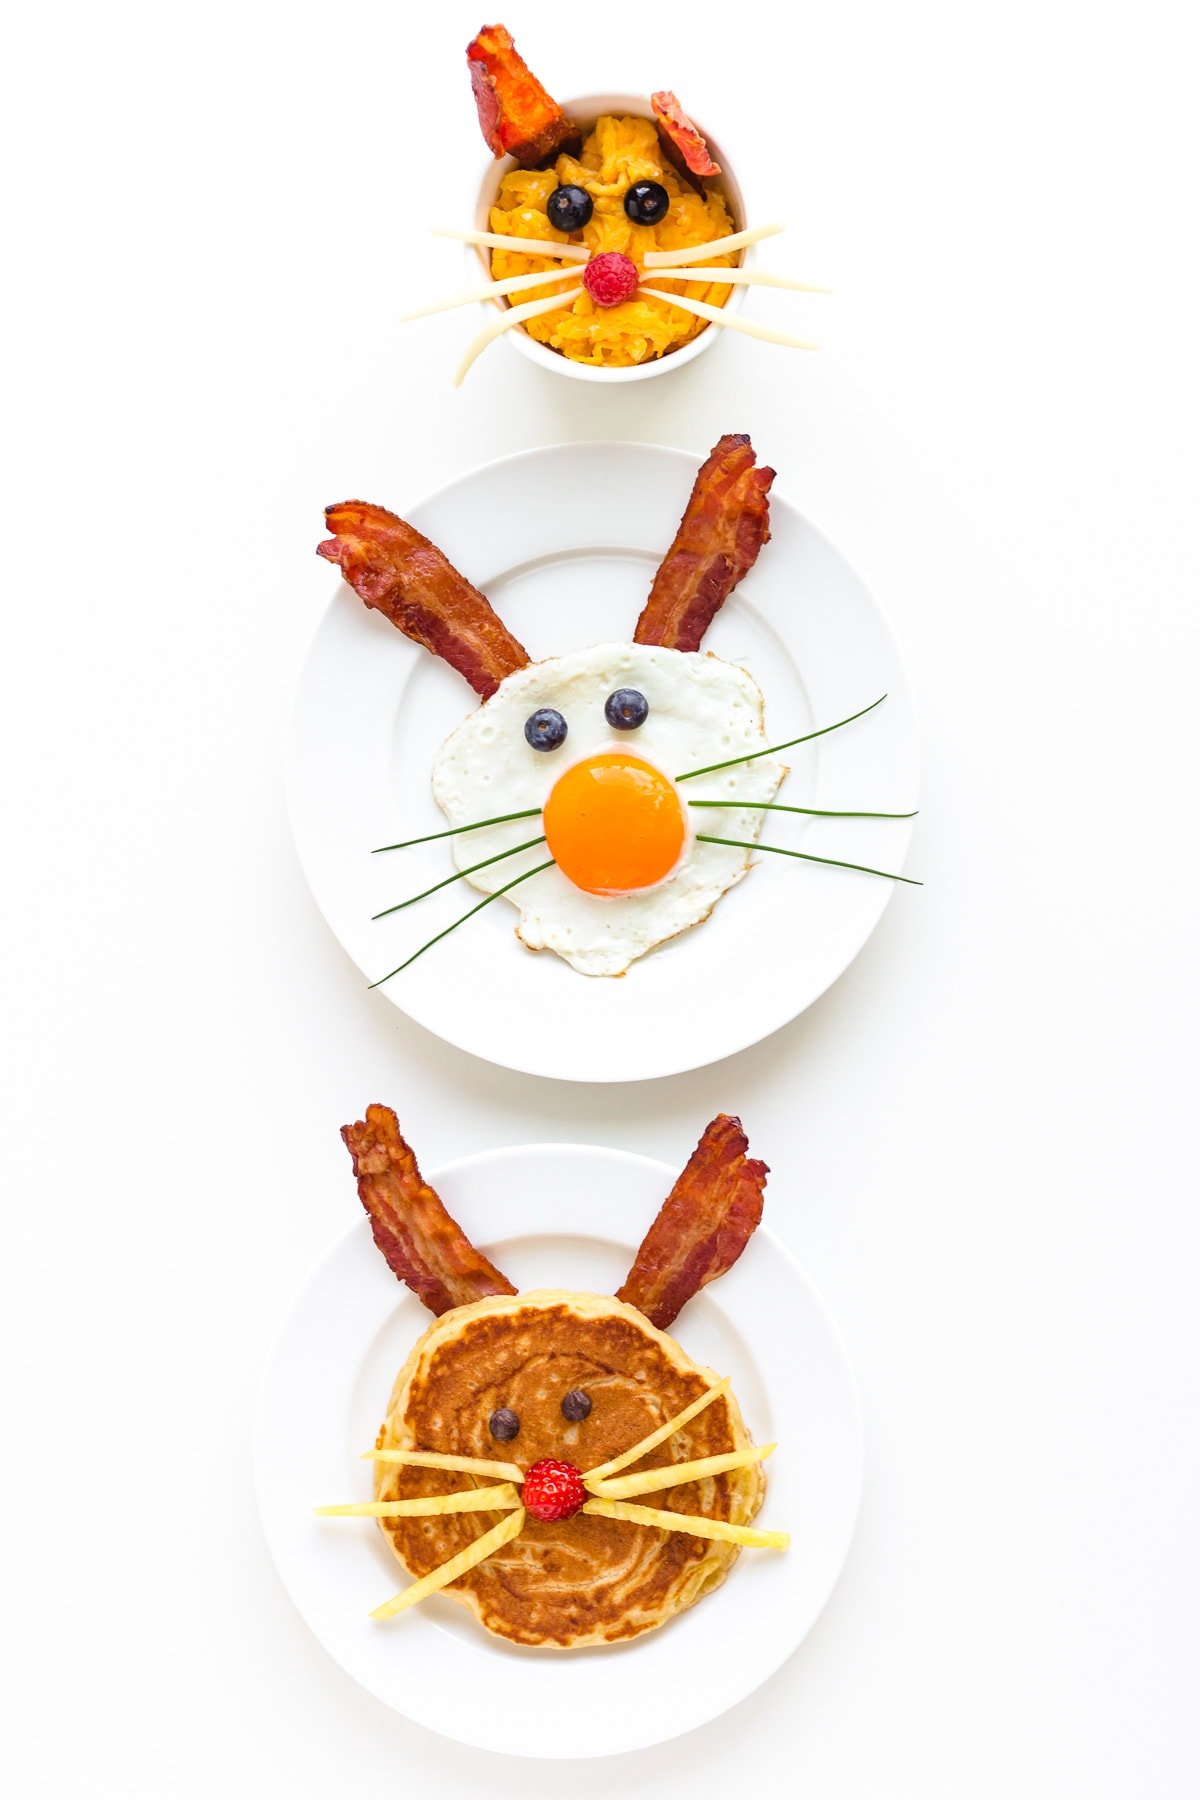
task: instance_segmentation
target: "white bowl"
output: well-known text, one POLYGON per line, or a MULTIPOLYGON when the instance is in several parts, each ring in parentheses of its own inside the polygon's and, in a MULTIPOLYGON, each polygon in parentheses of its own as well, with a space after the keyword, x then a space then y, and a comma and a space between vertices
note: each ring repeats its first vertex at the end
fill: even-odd
MULTIPOLYGON (((658 375, 688 363, 703 352, 719 336, 721 328, 710 324, 686 345, 643 364, 629 367, 609 368, 580 363, 534 340, 523 327, 515 327, 505 335, 507 342, 532 362, 571 378, 609 383, 635 381, 658 375)), ((579 97, 562 103, 567 116, 589 128, 602 115, 654 118, 652 107, 644 96, 608 93, 579 97)), ((715 138, 698 123, 698 127, 721 171, 720 184, 737 232, 746 228, 747 218, 742 192, 727 156, 715 138)), ((512 156, 490 161, 482 177, 475 210, 474 225, 479 230, 490 230, 489 219, 503 176, 518 165, 512 156)), ((481 263, 490 280, 490 252, 485 248, 468 247, 468 261, 473 279, 481 263)), ((744 304, 746 286, 735 286, 723 310, 732 311, 744 304)), ((506 308, 505 300, 483 301, 484 311, 506 308)), ((744 251, 738 258, 739 265, 747 258, 744 251)))

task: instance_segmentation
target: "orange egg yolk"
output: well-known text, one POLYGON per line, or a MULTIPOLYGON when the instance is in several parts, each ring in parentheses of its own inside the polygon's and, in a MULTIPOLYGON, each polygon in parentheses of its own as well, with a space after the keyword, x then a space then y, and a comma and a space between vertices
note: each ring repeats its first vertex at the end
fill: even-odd
POLYGON ((549 850, 561 872, 578 888, 596 895, 620 895, 651 887, 669 875, 678 863, 687 836, 684 811, 672 782, 646 761, 616 751, 589 756, 566 770, 555 783, 543 810, 543 825, 549 850))

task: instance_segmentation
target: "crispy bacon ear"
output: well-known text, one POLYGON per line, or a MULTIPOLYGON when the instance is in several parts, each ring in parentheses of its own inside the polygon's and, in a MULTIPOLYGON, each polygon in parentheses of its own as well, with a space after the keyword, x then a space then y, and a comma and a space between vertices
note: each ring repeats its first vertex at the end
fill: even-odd
POLYGON ((424 1182, 412 1151, 400 1133, 396 1113, 381 1105, 369 1105, 365 1120, 344 1127, 341 1133, 352 1158, 360 1198, 368 1214, 374 1239, 391 1269, 436 1315, 495 1294, 511 1295, 518 1291, 471 1243, 446 1210, 438 1195, 424 1182))
POLYGON ((701 179, 721 174, 720 168, 710 155, 705 140, 684 110, 675 94, 669 90, 661 90, 651 95, 651 103, 660 134, 673 161, 691 175, 701 179))
POLYGON ((501 621, 485 597, 453 567, 439 549, 407 523, 384 508, 357 500, 326 508, 326 525, 335 535, 318 545, 317 554, 339 565, 344 578, 368 607, 381 611, 400 631, 455 667, 483 699, 490 697, 505 676, 527 665, 530 657, 501 621))
POLYGON ((482 133, 496 159, 510 153, 521 167, 534 168, 547 163, 565 149, 577 154, 582 145, 582 134, 533 75, 516 49, 511 35, 503 25, 485 26, 467 47, 468 66, 482 133))
POLYGON ((696 651, 718 610, 751 567, 770 535, 768 494, 776 471, 756 465, 756 454, 747 434, 727 434, 719 440, 698 474, 674 542, 660 566, 635 631, 635 642, 690 651, 696 651))
POLYGON ((721 1114, 707 1126, 696 1149, 643 1240, 629 1274, 616 1297, 637 1307, 658 1329, 668 1329, 684 1305, 701 1288, 728 1270, 738 1259, 760 1220, 768 1169, 765 1163, 747 1158, 748 1140, 737 1117, 721 1114))

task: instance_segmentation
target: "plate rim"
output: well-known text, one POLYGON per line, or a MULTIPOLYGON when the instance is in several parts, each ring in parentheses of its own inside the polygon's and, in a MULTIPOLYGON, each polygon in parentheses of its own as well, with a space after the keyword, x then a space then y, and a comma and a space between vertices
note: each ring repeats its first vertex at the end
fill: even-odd
MULTIPOLYGON (((451 1732, 405 1710, 349 1664, 318 1632, 291 1586, 276 1550, 265 1493, 267 1483, 264 1440, 268 1392, 280 1352, 306 1297, 351 1242, 370 1232, 366 1216, 351 1220, 325 1247, 283 1310, 261 1364, 252 1413, 251 1458, 255 1502, 264 1544, 287 1601, 322 1650, 355 1684, 408 1723, 449 1741, 488 1753, 541 1761, 586 1761, 633 1753, 683 1736, 727 1714, 769 1682, 804 1643, 821 1618, 840 1579, 856 1535, 861 1511, 866 1465, 865 1415, 861 1388, 843 1335, 819 1288, 787 1245, 767 1226, 759 1224, 754 1236, 765 1241, 792 1281, 803 1290, 833 1348, 845 1388, 847 1419, 854 1443, 853 1498, 844 1527, 840 1554, 802 1630, 758 1671, 748 1686, 736 1689, 702 1717, 687 1718, 665 1730, 638 1733, 620 1744, 589 1745, 567 1756, 557 1749, 545 1752, 451 1732)), ((435 1191, 477 1168, 485 1169, 547 1154, 585 1157, 637 1169, 670 1187, 679 1171, 656 1157, 621 1147, 582 1142, 542 1140, 471 1152, 432 1167, 426 1176, 435 1191)), ((595 1236, 567 1217, 532 1233, 519 1227, 520 1235, 595 1236)))
MULTIPOLYGON (((796 1009, 789 1000, 784 1015, 762 1025, 755 1023, 733 1043, 642 1071, 632 1077, 616 1067, 563 1068, 504 1053, 500 1047, 482 1048, 456 1025, 435 1025, 415 1015, 403 1003, 399 988, 381 988, 382 997, 415 1027, 441 1042, 486 1064, 544 1080, 576 1084, 602 1085, 663 1080, 722 1063, 771 1038, 820 1001, 857 960, 879 927, 899 884, 892 882, 869 929, 849 957, 796 1009)), ((294 688, 289 715, 283 777, 285 808, 294 852, 310 896, 339 949, 359 975, 367 974, 344 940, 321 897, 311 869, 299 820, 301 811, 299 768, 303 703, 318 656, 320 637, 346 585, 339 577, 313 625, 294 688)), ((707 455, 673 445, 607 437, 562 440, 506 453, 477 464, 404 504, 404 517, 446 501, 492 470, 564 455, 585 456, 593 452, 637 454, 668 458, 696 473, 707 455)), ((772 494, 846 571, 870 602, 898 673, 899 684, 910 715, 914 798, 919 798, 923 768, 921 720, 910 667, 889 615, 855 561, 783 490, 772 489, 772 494)), ((912 846, 913 824, 908 821, 902 853, 895 859, 898 872, 904 871, 912 846)))

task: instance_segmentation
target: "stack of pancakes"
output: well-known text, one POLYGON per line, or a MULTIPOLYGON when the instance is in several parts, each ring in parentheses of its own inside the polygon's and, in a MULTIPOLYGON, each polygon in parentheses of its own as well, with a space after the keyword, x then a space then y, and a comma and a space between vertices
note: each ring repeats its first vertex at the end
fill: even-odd
MULTIPOLYGON (((431 1451, 514 1462, 524 1471, 541 1458, 560 1458, 586 1473, 632 1447, 708 1391, 718 1380, 633 1307, 613 1298, 553 1289, 518 1295, 497 1295, 448 1311, 421 1336, 397 1378, 376 1448, 431 1451), (489 1417, 503 1407, 518 1415, 519 1434, 501 1444, 489 1434, 489 1417), (593 1404, 585 1420, 569 1423, 562 1411, 563 1397, 578 1388, 593 1404)), ((486 1628, 521 1645, 574 1648, 626 1640, 660 1625, 721 1583, 738 1555, 738 1546, 583 1513, 552 1524, 526 1517, 520 1536, 443 1590, 471 1609, 486 1628)), ((394 1553, 413 1577, 425 1575, 465 1548, 507 1515, 478 1513, 380 1520, 394 1553)), ((639 1497, 648 1505, 742 1525, 751 1523, 762 1502, 766 1481, 758 1464, 639 1497)), ((743 1450, 751 1443, 735 1399, 726 1393, 622 1474, 743 1450)), ((387 1501, 492 1485, 497 1478, 377 1463, 374 1497, 387 1501)))

